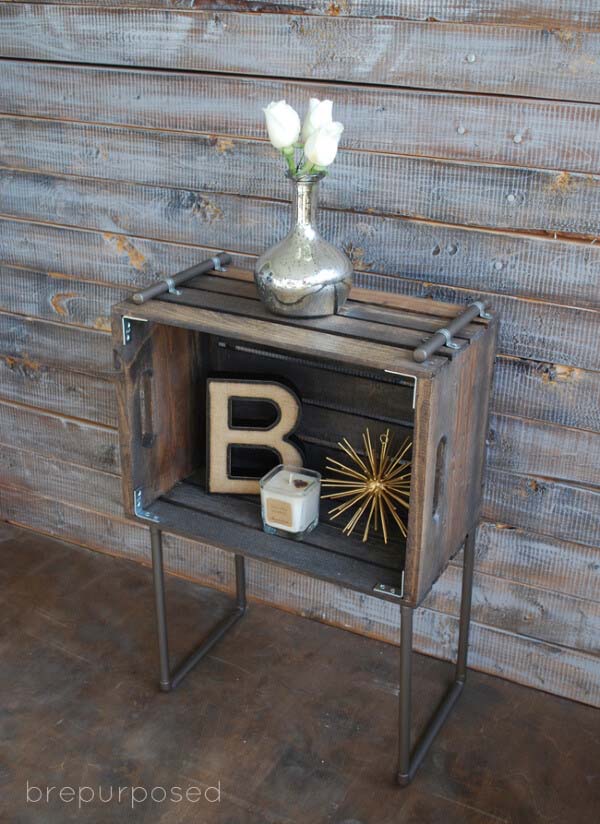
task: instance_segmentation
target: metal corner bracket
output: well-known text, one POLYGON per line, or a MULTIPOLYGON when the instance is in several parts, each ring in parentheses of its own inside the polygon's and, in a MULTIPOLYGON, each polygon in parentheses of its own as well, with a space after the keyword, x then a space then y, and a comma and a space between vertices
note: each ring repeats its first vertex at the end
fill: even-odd
POLYGON ((143 498, 143 490, 141 487, 134 490, 134 512, 136 517, 156 523, 161 522, 158 516, 149 512, 150 511, 144 509, 142 504, 143 498))
POLYGON ((413 382, 412 405, 413 410, 415 408, 416 404, 417 382, 418 384, 417 378, 413 375, 389 369, 382 370, 387 374, 393 375, 397 375, 403 377, 410 378, 413 382))
POLYGON ((402 599, 404 595, 404 571, 402 571, 401 585, 400 589, 381 583, 376 584, 373 589, 374 592, 380 592, 393 597, 400 599, 402 599))
POLYGON ((133 335, 133 322, 147 323, 149 321, 145 318, 141 318, 133 316, 124 315, 122 318, 122 339, 124 346, 131 342, 133 335))

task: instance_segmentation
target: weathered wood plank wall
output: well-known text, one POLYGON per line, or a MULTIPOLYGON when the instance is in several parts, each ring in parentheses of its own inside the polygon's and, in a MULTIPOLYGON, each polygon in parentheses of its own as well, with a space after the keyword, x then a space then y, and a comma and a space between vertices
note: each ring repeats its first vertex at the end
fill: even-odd
MULTIPOLYGON (((264 134, 261 105, 282 97, 301 107, 309 96, 331 97, 346 127, 343 152, 323 190, 323 229, 353 258, 360 285, 460 302, 488 295, 502 317, 491 417, 483 524, 478 533, 472 664, 484 671, 600 706, 600 362, 597 343, 600 324, 600 11, 582 0, 457 1, 451 0, 202 0, 71 0, 71 4, 0 2, 0 517, 98 549, 148 561, 147 530, 122 518, 108 308, 133 290, 221 248, 231 252, 237 265, 251 267, 253 258, 286 230, 288 187, 264 134)), ((397 609, 255 563, 249 570, 254 597, 371 635, 398 641, 397 609)), ((450 658, 455 647, 461 558, 450 566, 418 615, 418 645, 425 652, 450 658)), ((170 537, 166 547, 171 570, 228 589, 232 584, 231 562, 223 553, 170 537)))

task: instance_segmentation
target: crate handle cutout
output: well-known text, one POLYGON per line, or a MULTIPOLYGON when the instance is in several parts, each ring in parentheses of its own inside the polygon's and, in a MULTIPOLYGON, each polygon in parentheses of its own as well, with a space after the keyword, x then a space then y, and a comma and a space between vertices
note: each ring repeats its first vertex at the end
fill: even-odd
POLYGON ((434 487, 432 511, 432 518, 435 519, 439 516, 439 503, 443 496, 443 491, 445 472, 447 439, 446 435, 442 435, 438 444, 436 452, 436 463, 434 479, 434 487))
POLYGON ((141 443, 143 447, 149 448, 153 445, 155 440, 153 430, 152 411, 153 407, 152 398, 152 391, 153 369, 145 369, 141 376, 139 398, 140 396, 140 423, 141 443))

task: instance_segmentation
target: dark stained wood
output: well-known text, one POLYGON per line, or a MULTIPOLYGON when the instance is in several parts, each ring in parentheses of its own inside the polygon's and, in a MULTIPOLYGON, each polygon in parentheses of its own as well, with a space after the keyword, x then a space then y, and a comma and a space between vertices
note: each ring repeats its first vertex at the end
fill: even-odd
MULTIPOLYGON (((90 233, 17 221, 0 221, 0 250, 3 257, 13 263, 28 266, 41 259, 50 272, 59 267, 61 271, 72 277, 100 278, 104 281, 131 286, 146 285, 159 278, 190 265, 216 250, 204 247, 193 247, 149 241, 143 238, 126 237, 113 233, 90 233)), ((597 370, 600 366, 599 350, 595 345, 599 320, 598 311, 584 311, 576 307, 545 303, 536 299, 523 301, 496 293, 481 291, 476 292, 405 277, 382 277, 359 271, 356 275, 357 284, 383 289, 405 296, 432 295, 444 300, 468 302, 477 297, 489 298, 502 314, 503 322, 500 328, 499 349, 506 354, 597 370)), ((597 262, 589 258, 596 246, 577 244, 589 267, 588 284, 591 292, 597 262)), ((382 305, 394 305, 394 296, 381 291, 375 298, 382 305)), ((235 255, 236 261, 251 266, 253 258, 245 255, 235 255)), ((458 284, 461 280, 461 272, 453 267, 449 279, 458 284)), ((554 289, 571 294, 560 279, 555 279, 554 289)), ((553 256, 541 261, 550 265, 553 256)), ((572 257, 572 266, 578 266, 577 259, 572 257)), ((449 278, 443 271, 436 277, 449 278)), ((561 256, 563 247, 555 247, 561 256)), ((572 251, 569 247, 564 254, 570 255, 572 251)), ((574 300, 574 296, 559 299, 574 300)))
MULTIPOLYGON (((124 507, 129 514, 133 513, 134 492, 139 488, 143 490, 142 506, 152 501, 196 468, 202 441, 204 407, 201 403, 200 382, 205 376, 201 344, 185 329, 148 323, 133 323, 132 341, 124 344, 121 318, 115 315, 113 337, 116 365, 121 373, 117 382, 124 507)), ((136 315, 133 302, 129 313, 136 315)))
MULTIPOLYGON (((530 597, 540 597, 539 587, 545 590, 575 596, 573 608, 584 607, 581 598, 597 601, 600 570, 600 549, 557 540, 509 527, 484 522, 479 528, 477 538, 477 564, 479 571, 497 578, 510 580, 533 586, 530 597)), ((1 483, 26 491, 34 496, 42 495, 54 501, 76 504, 80 506, 93 505, 98 512, 113 515, 122 513, 120 482, 114 475, 98 472, 75 464, 59 462, 60 472, 56 472, 57 458, 48 460, 39 455, 4 446, 0 463, 3 470, 1 483), (94 500, 90 500, 88 491, 92 487, 95 491, 94 500)), ((492 591, 487 584, 487 598, 495 609, 501 610, 506 588, 498 581, 492 591)), ((211 496, 211 506, 215 511, 219 506, 227 507, 229 498, 211 496)), ((495 623, 509 630, 513 628, 512 618, 497 617, 495 623)), ((247 505, 238 501, 238 507, 231 513, 235 515, 247 505)), ((385 550, 388 559, 382 558, 382 565, 387 564, 391 551, 385 550)), ((369 550, 370 555, 377 552, 371 543, 369 550)), ((353 542, 346 542, 346 548, 351 551, 353 542)), ((460 555, 452 564, 459 564, 462 560, 460 555)), ((256 504, 249 503, 248 508, 255 510, 256 504)), ((323 529, 319 540, 324 541, 323 529)), ((587 641, 594 643, 591 635, 587 641)), ((179 494, 179 486, 173 492, 179 494)))
MULTIPOLYGON (((484 524, 477 544, 480 574, 477 581, 475 615, 477 621, 515 631, 535 632, 536 637, 554 642, 560 632, 563 641, 576 648, 594 650, 598 642, 598 605, 590 568, 598 558, 598 552, 524 535, 518 531, 494 528, 491 524, 484 524), (503 571, 508 579, 513 578, 516 563, 522 567, 524 579, 518 587, 511 580, 502 582, 491 576, 503 571), (561 584, 565 580, 575 591, 576 598, 559 597, 551 588, 561 584), (534 569, 542 590, 529 586, 529 579, 534 569), (587 589, 591 598, 586 601, 581 597, 587 589), (535 553, 536 563, 533 569, 531 553, 535 553), (528 549, 527 556, 521 551, 524 544, 528 549)), ((88 490, 93 487, 96 492, 94 505, 104 513, 121 515, 120 485, 114 476, 70 464, 65 464, 4 446, 0 458, 0 485, 6 484, 24 492, 85 507, 89 500, 88 490)), ((255 528, 258 521, 257 504, 238 500, 232 507, 230 499, 215 495, 203 507, 197 489, 195 497, 184 484, 175 488, 169 498, 176 502, 216 514, 227 511, 228 517, 255 528)), ((401 561, 397 552, 369 547, 366 560, 364 546, 358 541, 336 539, 330 528, 323 524, 307 543, 327 548, 337 547, 338 551, 391 569, 401 561)), ((454 612, 459 600, 460 578, 459 569, 447 572, 425 604, 430 608, 454 612)))
MULTIPOLYGON (((479 576, 475 608, 479 611, 477 620, 510 631, 534 631, 537 638, 552 641, 563 631, 565 641, 577 648, 595 650, 598 643, 597 623, 599 618, 597 592, 599 550, 546 539, 517 530, 496 527, 484 523, 480 529, 477 545, 479 576), (520 569, 522 579, 515 588, 515 569, 520 569), (568 589, 559 596, 555 589, 561 586, 568 589), (536 575, 535 582, 528 581, 531 574, 536 575)), ((102 514, 121 515, 119 482, 115 476, 97 472, 72 464, 52 462, 30 453, 8 448, 0 459, 0 487, 6 482, 21 494, 42 495, 60 508, 60 502, 86 507, 85 491, 92 487, 99 490, 93 504, 102 514)), ((223 496, 207 496, 183 483, 172 491, 168 498, 182 505, 229 518, 255 530, 259 518, 256 501, 236 500, 223 496)), ((307 542, 388 569, 398 568, 402 558, 397 549, 370 544, 367 553, 360 540, 340 540, 331 527, 322 523, 319 531, 307 542)), ((456 614, 459 602, 460 577, 459 558, 444 575, 425 605, 445 613, 456 614)), ((191 544, 190 557, 196 556, 195 569, 200 569, 206 549, 191 544)), ((89 513, 92 523, 97 515, 89 513)))
MULTIPOLYGON (((161 301, 137 307, 136 314, 151 321, 180 324, 183 328, 230 337, 237 337, 244 341, 261 345, 267 340, 272 347, 287 351, 292 350, 301 354, 310 356, 315 354, 314 341, 316 336, 309 330, 294 326, 286 326, 266 320, 244 320, 237 316, 219 313, 215 311, 176 305, 161 301)), ((319 335, 320 356, 331 361, 373 369, 400 371, 411 376, 429 376, 446 364, 448 359, 435 355, 423 364, 414 363, 411 351, 366 341, 355 351, 350 351, 339 336, 329 333, 319 335)), ((128 304, 120 304, 122 310, 128 304)))
MULTIPOLYGON (((262 532, 260 508, 260 497, 251 495, 234 495, 207 493, 205 487, 204 472, 194 474, 174 486, 162 499, 171 503, 230 520, 250 529, 262 532)), ((380 536, 375 535, 367 547, 357 534, 341 538, 339 525, 322 520, 317 528, 307 535, 302 543, 337 554, 357 559, 367 564, 397 571, 402 570, 404 565, 404 549, 402 540, 386 546, 380 536)), ((288 541, 282 545, 284 554, 288 541)))
POLYGON ((451 558, 459 549, 467 534, 476 528, 479 518, 489 398, 496 344, 496 324, 493 320, 487 334, 475 340, 431 382, 419 385, 416 401, 410 512, 405 586, 410 598, 420 602, 451 558))
POLYGON ((240 376, 251 374, 264 379, 272 379, 291 384, 305 404, 342 413, 355 413, 364 419, 372 417, 376 409, 378 419, 406 426, 412 425, 413 411, 414 381, 407 377, 404 381, 401 376, 387 375, 379 370, 336 369, 314 358, 309 360, 298 357, 293 352, 273 353, 265 346, 248 348, 230 341, 215 341, 211 348, 211 361, 216 372, 240 376))
MULTIPOLYGON (((3 370, 0 395, 11 400, 23 399, 25 403, 102 423, 115 424, 114 399, 109 384, 76 374, 83 368, 95 374, 109 374, 112 370, 109 343, 94 335, 89 342, 82 335, 67 328, 15 317, 0 316, 0 366, 3 370), (90 352, 89 368, 81 355, 90 352)), ((536 362, 531 360, 499 358, 496 365, 492 407, 495 412, 542 420, 562 425, 597 431, 600 427, 600 381, 598 374, 558 363, 536 362)), ((587 352, 594 359, 597 350, 593 347, 595 324, 590 320, 589 334, 571 356, 575 360, 584 361, 587 352)), ((365 298, 393 306, 407 297, 387 293, 367 291, 365 298)), ((564 310, 554 306, 547 309, 547 319, 557 328, 569 323, 564 310)), ((544 345, 543 335, 548 327, 540 323, 542 308, 539 303, 535 309, 538 323, 527 339, 531 345, 534 335, 540 335, 540 348, 544 345)), ((518 333, 504 312, 500 332, 501 342, 513 334, 513 344, 518 333)), ((63 279, 64 291, 85 295, 90 285, 83 282, 70 283, 63 279)), ((573 310, 573 323, 578 322, 577 335, 581 334, 589 314, 573 310)), ((523 345, 527 344, 526 328, 530 329, 534 318, 523 317, 523 345)), ((70 320, 72 302, 66 301, 69 311, 66 315, 54 315, 64 323, 70 320)), ((27 271, 15 270, 15 289, 21 276, 28 278, 27 271)), ((104 314, 110 312, 110 306, 99 306, 103 314, 100 326, 105 326, 104 314)), ((452 310, 452 305, 437 302, 435 308, 436 313, 443 307, 452 310)), ((572 346, 577 340, 570 334, 563 339, 572 346)), ((12 305, 16 299, 13 291, 6 294, 12 305)), ((47 278, 48 287, 61 280, 54 278, 47 278)), ((445 290, 443 294, 453 298, 455 292, 445 290)), ((358 297, 360 290, 354 289, 353 298, 358 297)), ((47 292, 50 301, 57 293, 47 292)), ((45 276, 32 273, 35 280, 45 276)))
POLYGON ((331 16, 323 17, 227 12, 172 10, 168 15, 159 10, 90 8, 1 2, 0 21, 3 30, 2 57, 150 67, 292 77, 419 88, 442 89, 600 102, 598 59, 600 52, 600 34, 581 30, 575 41, 559 32, 550 34, 545 27, 501 27, 404 21, 331 16), (369 60, 356 60, 356 50, 369 49, 369 60), (92 37, 95 31, 102 31, 103 37, 92 37), (460 39, 460 56, 455 52, 460 39))
POLYGON ((326 524, 320 524, 302 543, 263 533, 259 504, 224 496, 209 496, 197 486, 182 483, 150 506, 150 511, 158 515, 165 529, 253 558, 278 565, 288 569, 370 594, 379 582, 401 589, 403 555, 401 549, 387 550, 376 542, 374 553, 356 537, 348 539, 337 530, 326 524))
MULTIPOLYGON (((304 319, 292 318, 285 319, 286 324, 303 328, 324 331, 357 340, 379 342, 394 346, 399 350, 401 358, 411 357, 412 351, 422 342, 423 334, 411 328, 406 328, 400 324, 396 325, 373 322, 362 313, 355 319, 352 314, 343 311, 333 317, 304 319)), ((278 322, 278 318, 271 313, 258 300, 228 295, 223 295, 182 287, 178 296, 167 293, 160 297, 161 301, 203 309, 223 312, 247 318, 267 320, 278 322)), ((441 347, 438 354, 451 358, 461 350, 453 350, 447 347, 441 347)), ((458 335, 456 342, 461 348, 469 344, 458 335)), ((437 328, 442 327, 445 321, 441 320, 437 328)))
MULTIPOLYGON (((440 326, 446 324, 450 309, 454 315, 458 314, 457 307, 451 307, 447 304, 418 299, 410 300, 400 299, 392 312, 386 307, 385 302, 388 295, 384 292, 375 292, 353 288, 351 292, 350 300, 340 308, 337 314, 343 318, 354 318, 406 330, 415 330, 433 332, 439 330, 440 326), (402 304, 405 308, 399 309, 402 304)), ((246 298, 258 302, 259 296, 251 273, 229 268, 225 274, 209 274, 198 277, 186 284, 186 289, 196 289, 201 291, 246 298)), ((482 329, 477 317, 473 323, 468 324, 462 328, 459 335, 455 335, 455 339, 466 341, 477 335, 482 329)), ((450 356, 452 351, 445 348, 445 353, 450 356)), ((416 338, 412 334, 410 343, 416 338)))
MULTIPOLYGON (((241 357, 234 347, 238 340, 263 349, 265 341, 283 352, 282 368, 288 355, 302 354, 310 360, 336 361, 352 369, 392 370, 417 378, 412 480, 406 562, 405 600, 416 605, 421 602, 452 556, 458 552, 467 533, 477 525, 490 383, 495 350, 495 322, 473 325, 473 335, 453 359, 434 357, 421 365, 412 360, 410 352, 398 347, 411 333, 421 339, 422 334, 402 327, 401 319, 410 312, 409 306, 385 309, 381 323, 374 323, 367 302, 358 302, 358 317, 335 316, 321 319, 285 319, 270 315, 255 298, 245 297, 247 276, 240 275, 241 288, 229 280, 228 294, 203 290, 200 278, 195 288, 181 288, 181 295, 168 295, 137 308, 127 301, 114 309, 114 341, 117 352, 148 370, 146 342, 178 327, 231 340, 228 350, 214 342, 209 345, 219 367, 244 365, 246 374, 253 374, 251 351, 241 357), (124 346, 121 340, 121 317, 131 313, 148 321, 138 324, 140 340, 124 346), (436 456, 441 438, 446 442, 446 460, 436 471, 436 456), (434 483, 439 470, 442 483, 434 513, 434 483), (394 311, 398 311, 398 326, 389 323, 394 311)), ((130 418, 139 419, 140 393, 139 376, 122 374, 121 395, 129 400, 121 405, 121 435, 126 464, 140 468, 123 474, 126 501, 137 486, 143 488, 149 504, 159 496, 153 471, 145 460, 143 438, 131 430, 130 418)), ((308 405, 298 434, 307 447, 333 446, 341 434, 356 440, 365 424, 355 417, 351 391, 339 397, 335 408, 328 410, 323 397, 308 405)), ((218 532, 216 523, 210 534, 193 532, 201 528, 202 519, 188 512, 186 534, 210 542, 218 532)), ((234 548, 249 543, 251 535, 234 541, 235 530, 218 544, 226 548, 230 539, 234 548)), ((172 376, 166 371, 160 380, 153 375, 153 397, 172 376)), ((177 515, 162 510, 168 528, 177 530, 177 515)), ((170 484, 185 477, 190 471, 172 471, 170 484)), ((186 397, 185 375, 176 395, 186 397)), ((376 418, 377 399, 374 395, 370 417, 376 418)), ((179 414, 189 418, 185 405, 179 407, 179 414)), ((404 410, 410 427, 413 410, 404 410)), ((265 369, 265 357, 259 358, 259 371, 265 369)), ((158 483, 162 493, 169 487, 160 479, 158 483)), ((326 574, 313 568, 309 574, 326 574)), ((230 530, 226 518, 222 530, 230 530)), ((313 467, 323 470, 321 460, 313 467)), ((188 335, 187 348, 194 349, 188 335)), ((349 575, 345 584, 353 588, 349 575)), ((426 306, 434 312, 433 303, 426 306)))

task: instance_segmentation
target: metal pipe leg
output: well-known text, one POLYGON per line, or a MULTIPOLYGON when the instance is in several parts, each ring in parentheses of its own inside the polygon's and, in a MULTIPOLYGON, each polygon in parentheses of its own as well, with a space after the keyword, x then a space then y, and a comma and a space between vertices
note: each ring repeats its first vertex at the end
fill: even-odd
POLYGON ((411 754, 410 747, 410 720, 411 712, 410 697, 411 671, 410 652, 412 648, 412 608, 402 606, 400 697, 400 725, 399 758, 397 778, 399 784, 404 787, 411 782, 437 734, 441 729, 462 692, 465 683, 467 666, 468 640, 470 619, 475 549, 475 532, 468 535, 465 542, 457 661, 454 681, 429 721, 411 754))
POLYGON ((464 683, 466 679, 470 620, 472 596, 474 563, 475 559, 475 537, 476 533, 475 528, 466 538, 464 548, 464 555, 459 632, 458 648, 456 668, 456 681, 464 683))
POLYGON ((236 593, 235 606, 211 631, 182 662, 171 671, 169 661, 168 629, 164 580, 164 571, 161 529, 151 525, 150 529, 157 629, 159 652, 160 678, 160 689, 165 692, 175 689, 183 679, 198 662, 237 621, 246 612, 246 589, 244 556, 235 555, 236 593))
POLYGON ((399 716, 399 751, 397 775, 398 784, 405 787, 410 781, 411 717, 412 656, 413 624, 413 611, 411 607, 401 606, 401 634, 400 667, 399 716))
POLYGON ((155 527, 150 527, 154 587, 159 653, 160 677, 160 689, 168 692, 171 688, 169 660, 168 639, 164 577, 162 542, 162 535, 161 530, 155 527))
POLYGON ((236 606, 242 613, 245 612, 247 604, 246 597, 245 558, 240 555, 235 555, 236 590, 236 606))

